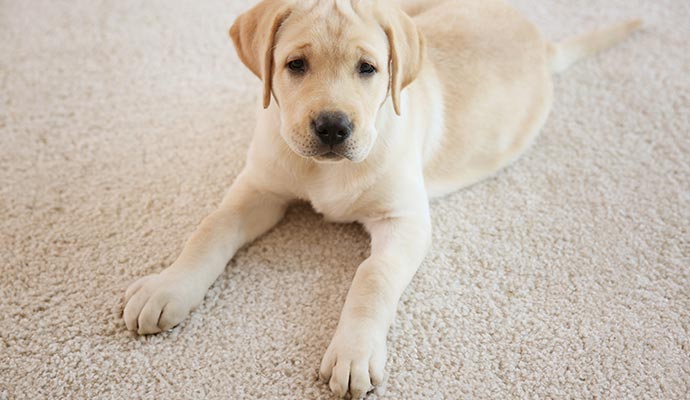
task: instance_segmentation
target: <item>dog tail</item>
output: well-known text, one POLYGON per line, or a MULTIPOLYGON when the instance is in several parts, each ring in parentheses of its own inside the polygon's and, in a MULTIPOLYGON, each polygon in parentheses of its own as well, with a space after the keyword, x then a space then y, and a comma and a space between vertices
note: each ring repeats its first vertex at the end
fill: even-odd
POLYGON ((556 43, 549 43, 547 49, 552 71, 557 73, 565 70, 571 65, 581 59, 606 49, 623 40, 642 25, 642 21, 638 19, 634 19, 600 29, 556 43))

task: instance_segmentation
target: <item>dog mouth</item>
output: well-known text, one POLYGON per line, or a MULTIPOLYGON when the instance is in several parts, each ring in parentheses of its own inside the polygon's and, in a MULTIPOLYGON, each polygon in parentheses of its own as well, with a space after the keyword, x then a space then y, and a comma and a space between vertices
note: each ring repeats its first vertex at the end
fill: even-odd
POLYGON ((318 155, 317 155, 313 157, 316 161, 321 162, 331 162, 329 163, 337 162, 341 161, 346 158, 345 156, 338 153, 332 150, 330 150, 318 155))

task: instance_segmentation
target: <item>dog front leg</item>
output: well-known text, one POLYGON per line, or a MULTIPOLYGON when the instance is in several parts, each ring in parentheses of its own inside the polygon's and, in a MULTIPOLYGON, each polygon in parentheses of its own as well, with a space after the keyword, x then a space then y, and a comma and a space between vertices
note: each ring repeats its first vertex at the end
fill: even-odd
POLYGON ((140 334, 150 334, 170 329, 182 321, 190 311, 201 303, 207 290, 222 272, 228 262, 239 248, 273 227, 283 217, 286 207, 286 200, 272 193, 258 189, 244 171, 232 185, 219 208, 204 219, 186 243, 181 254, 172 265, 160 273, 144 277, 130 285, 125 294, 125 304, 123 315, 127 328, 140 334))
POLYGON ((359 266, 347 296, 335 335, 324 356, 320 370, 321 379, 328 381, 332 392, 343 397, 349 390, 353 398, 361 398, 374 386, 382 381, 386 359, 386 336, 394 317, 399 299, 421 263, 430 243, 431 232, 428 210, 425 206, 423 216, 412 218, 397 218, 383 219, 365 223, 372 237, 372 248, 370 257, 359 266))

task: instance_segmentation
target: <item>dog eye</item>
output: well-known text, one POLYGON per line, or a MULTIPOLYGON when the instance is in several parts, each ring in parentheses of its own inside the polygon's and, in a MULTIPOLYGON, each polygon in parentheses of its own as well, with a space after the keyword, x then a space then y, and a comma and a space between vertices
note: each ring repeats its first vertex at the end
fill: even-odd
POLYGON ((305 60, 301 59, 298 59, 288 62, 287 66, 290 71, 298 73, 302 73, 306 71, 306 64, 305 60))
POLYGON ((362 62, 359 66, 359 73, 362 75, 370 75, 376 73, 376 68, 372 65, 368 63, 364 62, 362 62))

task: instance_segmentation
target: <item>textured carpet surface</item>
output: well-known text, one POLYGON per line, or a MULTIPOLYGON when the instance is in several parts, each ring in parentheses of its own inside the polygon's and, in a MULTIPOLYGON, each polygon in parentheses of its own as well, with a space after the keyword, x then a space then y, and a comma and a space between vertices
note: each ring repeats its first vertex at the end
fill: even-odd
MULTIPOLYGON (((296 205, 277 228, 239 253, 212 288, 202 306, 174 331, 148 337, 130 336, 117 314, 127 284, 170 265, 199 221, 218 204, 224 191, 241 169, 253 127, 253 104, 259 92, 256 79, 238 62, 226 31, 236 15, 249 6, 241 1, 106 1, 0 0, 0 399, 81 398, 331 398, 327 386, 316 381, 320 358, 330 340, 355 268, 368 255, 368 237, 358 225, 327 224, 306 205, 296 205)), ((432 203, 434 246, 402 300, 389 337, 388 381, 371 399, 465 398, 687 398, 690 388, 690 163, 690 8, 685 0, 537 1, 513 0, 551 38, 559 38, 623 18, 643 16, 647 27, 613 50, 579 64, 557 78, 555 107, 536 145, 521 160, 492 179, 432 203)))

